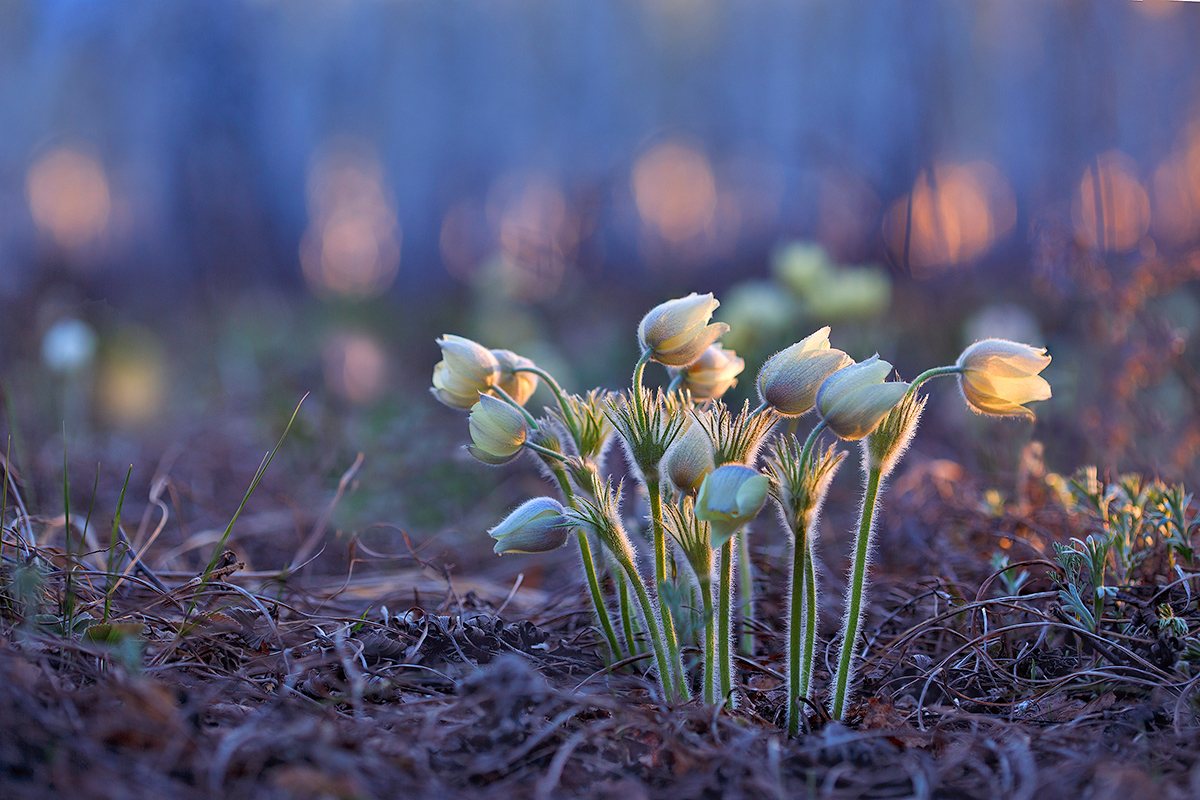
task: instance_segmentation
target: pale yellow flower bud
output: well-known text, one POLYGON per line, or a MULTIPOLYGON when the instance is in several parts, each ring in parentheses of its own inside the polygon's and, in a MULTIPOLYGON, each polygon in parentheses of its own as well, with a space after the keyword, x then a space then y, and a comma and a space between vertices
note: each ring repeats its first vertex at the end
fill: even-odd
POLYGON ((643 352, 650 351, 652 359, 668 366, 683 367, 697 360, 707 348, 730 329, 723 323, 710 323, 712 313, 720 304, 711 293, 700 295, 693 293, 685 297, 667 301, 650 310, 639 324, 638 335, 643 352))
POLYGON ((664 476, 682 493, 690 494, 695 492, 709 472, 714 470, 713 443, 702 425, 693 420, 686 429, 668 449, 661 463, 664 476))
POLYGON ((1033 417, 1033 412, 1024 407, 1025 403, 1049 399, 1052 395, 1049 383, 1038 374, 1052 361, 1043 348, 1036 348, 1028 345, 1000 339, 987 339, 975 343, 964 350, 955 364, 960 369, 959 384, 967 403, 976 411, 991 415, 1033 417))
POLYGON ((495 384, 517 402, 524 405, 538 387, 538 376, 530 372, 517 372, 518 367, 524 369, 536 366, 532 360, 518 355, 509 350, 493 349, 491 353, 498 360, 499 370, 495 384))
POLYGON ((813 407, 818 389, 829 376, 852 363, 852 359, 841 350, 830 348, 828 337, 831 328, 826 326, 802 340, 775 354, 762 365, 757 380, 757 389, 760 400, 773 408, 781 416, 790 417, 805 414, 813 407))
POLYGON ((754 518, 760 511, 766 499, 770 484, 768 478, 752 468, 737 464, 726 464, 716 469, 705 478, 697 497, 695 513, 698 518, 711 524, 712 547, 721 547, 742 526, 754 518))
POLYGON ((718 343, 707 347, 698 359, 678 372, 682 377, 681 386, 689 391, 694 400, 706 400, 719 398, 737 383, 737 377, 743 370, 745 365, 744 360, 736 355, 735 351, 722 348, 718 343))
POLYGON ((522 413, 507 403, 489 395, 480 395, 478 401, 471 409, 469 420, 470 434, 474 444, 468 446, 469 453, 485 463, 496 465, 510 461, 518 455, 528 436, 527 423, 522 413))
POLYGON ((489 535, 496 540, 494 550, 496 554, 517 553, 536 553, 549 552, 562 546, 567 540, 569 532, 563 514, 563 506, 551 497, 536 497, 525 502, 489 531, 489 535))
POLYGON ((853 364, 835 372, 823 382, 817 393, 816 406, 821 417, 831 431, 841 438, 850 441, 861 439, 871 433, 884 417, 908 391, 909 384, 905 382, 883 382, 892 369, 891 363, 879 359, 877 355, 861 363, 853 364))
POLYGON ((499 363, 494 355, 480 344, 463 337, 448 334, 437 340, 444 358, 435 366, 431 391, 438 400, 449 407, 464 410, 472 408, 482 393, 486 392, 495 384, 499 370, 499 363))

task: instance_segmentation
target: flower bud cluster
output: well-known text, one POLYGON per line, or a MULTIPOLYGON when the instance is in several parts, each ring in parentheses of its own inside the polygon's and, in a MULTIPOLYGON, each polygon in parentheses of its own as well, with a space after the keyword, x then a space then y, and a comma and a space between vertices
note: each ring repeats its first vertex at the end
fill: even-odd
MULTIPOLYGON (((749 570, 746 526, 772 497, 794 542, 789 630, 789 708, 811 678, 818 587, 815 549, 817 521, 828 488, 846 454, 835 446, 817 446, 826 432, 844 441, 861 441, 867 481, 860 530, 870 534, 875 493, 911 442, 926 404, 918 390, 925 380, 941 375, 955 375, 968 406, 984 414, 1033 418, 1027 403, 1050 398, 1050 385, 1039 375, 1051 361, 1045 350, 993 338, 969 346, 952 365, 929 370, 910 383, 893 378, 893 365, 876 354, 860 362, 830 344, 830 327, 823 327, 767 358, 753 380, 759 406, 732 410, 723 397, 737 385, 746 361, 719 341, 729 326, 711 319, 719 304, 712 294, 692 294, 656 305, 641 319, 637 332, 640 354, 630 387, 620 392, 565 393, 552 376, 527 357, 449 334, 437 340, 442 355, 433 370, 431 393, 446 407, 468 411, 469 453, 490 466, 512 462, 528 449, 563 497, 536 497, 523 503, 489 531, 496 553, 545 553, 561 547, 575 532, 599 625, 614 660, 634 654, 647 641, 633 636, 628 603, 622 602, 624 642, 616 635, 600 578, 604 564, 591 554, 594 541, 610 551, 621 571, 619 585, 632 587, 665 697, 684 700, 690 691, 675 624, 691 607, 677 601, 692 590, 676 585, 666 536, 674 538, 705 594, 704 697, 712 702, 735 693, 729 652, 734 559, 749 570), (641 491, 650 510, 641 535, 630 535, 620 509, 623 494, 635 499, 641 491), (617 483, 603 461, 611 439, 621 442, 632 483, 617 483), (666 366, 666 390, 646 388, 642 378, 650 361, 666 366), (553 395, 554 405, 539 416, 525 408, 539 387, 553 395), (814 410, 816 421, 804 445, 793 435, 799 418, 814 410), (654 583, 647 587, 641 571, 654 564, 654 583), (638 548, 653 545, 654 558, 640 558, 638 548), (790 432, 775 434, 781 419, 787 419, 790 432), (797 622, 806 603, 809 622, 797 622), (810 640, 800 648, 800 628, 810 640)), ((844 698, 853 651, 839 664, 839 698, 844 698)), ((753 610, 752 580, 742 573, 743 614, 753 610)), ((699 625, 684 625, 684 637, 699 625)))

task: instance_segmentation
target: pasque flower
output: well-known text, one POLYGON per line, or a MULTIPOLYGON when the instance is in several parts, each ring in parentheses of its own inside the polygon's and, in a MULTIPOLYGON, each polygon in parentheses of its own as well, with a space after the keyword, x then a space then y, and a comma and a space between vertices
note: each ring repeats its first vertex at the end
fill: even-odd
POLYGON ((754 518, 760 511, 767 497, 770 483, 768 478, 752 468, 738 464, 726 464, 716 469, 705 478, 697 497, 695 513, 698 518, 712 524, 712 543, 715 548, 721 546, 742 526, 754 518))
POLYGON ((1050 384, 1038 374, 1052 361, 1044 349, 1002 339, 987 339, 975 343, 965 349, 956 362, 959 372, 959 384, 968 405, 978 412, 991 415, 1033 417, 1033 413, 1024 404, 1051 398, 1050 384))
POLYGON ((710 292, 704 295, 693 293, 685 297, 667 301, 651 309, 640 322, 638 330, 639 342, 644 353, 648 352, 650 358, 667 366, 684 367, 699 359, 706 349, 729 330, 728 325, 721 323, 710 323, 712 313, 720 305, 710 292))
POLYGON ((528 436, 528 428, 526 420, 522 413, 507 403, 489 395, 480 395, 478 401, 471 409, 469 420, 469 431, 474 444, 466 446, 470 453, 484 463, 496 465, 507 463, 518 455, 528 436))
POLYGON ((692 420, 688 426, 676 439, 668 449, 661 463, 662 472, 675 488, 685 494, 691 494, 697 491, 705 477, 714 469, 713 443, 705 429, 698 421, 692 420))
POLYGON ((492 349, 491 353, 496 359, 498 363, 498 372, 495 384, 518 403, 524 405, 538 387, 538 376, 530 371, 516 371, 536 367, 534 362, 511 351, 502 349, 492 349))
POLYGON ((567 541, 569 530, 563 515, 564 507, 551 497, 535 497, 521 504, 502 521, 489 531, 489 535, 496 540, 494 550, 497 554, 516 553, 536 553, 547 552, 561 547, 567 541))
POLYGON ((854 362, 847 354, 840 350, 831 348, 828 339, 830 328, 826 326, 769 358, 761 367, 757 379, 757 389, 760 400, 785 417, 798 416, 806 413, 813 407, 818 389, 831 374, 854 362))
POLYGON ((821 385, 816 395, 815 404, 822 419, 830 430, 842 439, 849 441, 861 439, 871 433, 883 418, 908 391, 910 384, 901 381, 883 382, 892 369, 892 365, 875 355, 863 362, 847 366, 831 374, 821 385))
POLYGON ((689 391, 694 400, 718 399, 737 383, 737 376, 743 371, 745 364, 743 359, 737 356, 735 351, 723 348, 718 344, 712 344, 707 347, 696 361, 681 369, 678 374, 681 380, 681 386, 689 391))
POLYGON ((438 400, 449 407, 464 410, 471 409, 482 393, 486 393, 497 381, 500 365, 495 355, 477 342, 459 336, 447 334, 436 341, 442 350, 443 359, 436 364, 433 374, 431 391, 438 400))

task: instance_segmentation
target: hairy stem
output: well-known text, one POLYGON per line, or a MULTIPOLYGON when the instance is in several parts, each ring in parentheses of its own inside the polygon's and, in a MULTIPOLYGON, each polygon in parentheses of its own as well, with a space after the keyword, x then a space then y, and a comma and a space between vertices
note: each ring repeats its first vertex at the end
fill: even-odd
POLYGON ((881 476, 880 467, 870 467, 860 515, 860 524, 855 546, 851 578, 848 588, 847 607, 843 626, 841 652, 833 697, 830 709, 833 718, 839 720, 843 719, 854 662, 857 656, 857 643, 861 620, 865 589, 866 569, 876 502, 881 476))
POLYGON ((733 579, 733 538, 731 537, 721 546, 720 557, 720 572, 717 589, 718 595, 718 638, 721 690, 722 697, 727 699, 731 707, 735 705, 732 696, 732 657, 731 648, 732 626, 732 606, 731 599, 733 579))
POLYGON ((668 702, 686 700, 686 696, 678 695, 673 682, 667 654, 654 609, 641 576, 632 562, 623 559, 620 564, 625 571, 638 599, 653 648, 661 687, 668 702))
POLYGON ((646 486, 649 495, 655 554, 655 570, 656 590, 659 600, 665 643, 670 656, 672 671, 671 680, 680 696, 686 698, 688 694, 687 683, 684 673, 674 621, 670 607, 664 608, 661 600, 663 587, 667 585, 668 579, 666 572, 666 534, 664 525, 660 481, 647 479, 646 486))
POLYGON ((703 699, 706 705, 714 705, 718 700, 715 668, 718 656, 716 644, 717 638, 717 622, 714 612, 712 594, 713 590, 711 574, 699 580, 704 612, 704 634, 705 638, 704 649, 703 699))
POLYGON ((754 647, 755 639, 753 631, 753 623, 755 619, 752 591, 753 575, 749 549, 747 530, 743 528, 737 533, 737 545, 739 561, 737 587, 739 611, 741 619, 742 632, 739 649, 745 655, 750 656, 754 655, 754 647))

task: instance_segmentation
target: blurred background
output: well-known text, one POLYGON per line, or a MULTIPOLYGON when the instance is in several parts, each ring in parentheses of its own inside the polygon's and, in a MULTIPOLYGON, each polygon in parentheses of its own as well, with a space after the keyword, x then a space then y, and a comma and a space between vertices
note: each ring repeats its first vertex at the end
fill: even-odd
POLYGON ((949 384, 937 386, 914 459, 949 459, 1011 493, 1036 441, 1049 468, 1068 472, 1085 463, 1197 482, 1200 420, 1200 4, 1161 1, 840 3, 753 0, 454 1, 412 0, 0 0, 0 372, 4 438, 31 505, 60 514, 65 449, 75 505, 86 506, 94 478, 107 514, 132 463, 131 497, 157 496, 175 511, 163 541, 193 545, 161 563, 202 562, 191 526, 227 518, 301 395, 311 393, 257 503, 291 511, 262 529, 292 551, 311 535, 339 484, 346 489, 327 525, 342 556, 378 522, 379 551, 401 547, 398 529, 470 563, 484 529, 541 485, 530 471, 485 469, 462 454, 466 422, 426 394, 439 335, 454 332, 534 358, 570 389, 623 386, 635 355, 635 322, 654 303, 692 291, 714 291, 748 371, 732 397, 740 404, 763 357, 828 323, 835 343, 859 359, 878 351, 906 377, 953 360, 974 339, 996 335, 1050 347, 1054 400, 1039 405, 1037 425, 972 418, 949 384))

